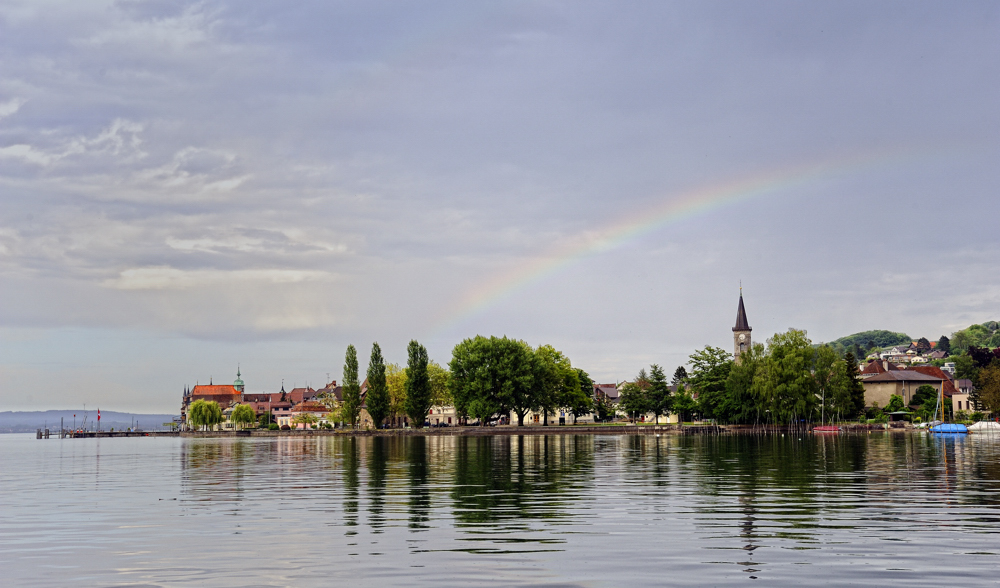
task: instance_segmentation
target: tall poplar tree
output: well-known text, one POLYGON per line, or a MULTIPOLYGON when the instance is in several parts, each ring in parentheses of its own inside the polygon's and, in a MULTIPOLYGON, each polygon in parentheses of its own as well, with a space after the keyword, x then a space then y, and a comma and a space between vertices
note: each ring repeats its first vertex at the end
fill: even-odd
POLYGON ((846 416, 851 417, 863 413, 866 407, 865 398, 865 390, 862 382, 857 359, 854 354, 849 352, 845 355, 844 366, 844 384, 849 390, 848 394, 853 400, 853 410, 847 412, 846 416))
POLYGON ((408 358, 405 387, 406 391, 405 409, 411 424, 415 428, 422 428, 432 402, 430 381, 428 371, 428 354, 426 348, 413 339, 408 346, 408 358))
POLYGON ((391 411, 391 403, 387 386, 385 365, 380 347, 376 341, 373 345, 367 373, 367 379, 368 385, 365 400, 366 407, 375 427, 380 428, 383 422, 389 415, 391 411))
POLYGON ((352 427, 356 426, 361 406, 360 393, 360 388, 358 380, 358 363, 356 350, 353 345, 349 345, 346 352, 345 363, 343 370, 343 399, 342 414, 344 418, 352 427))

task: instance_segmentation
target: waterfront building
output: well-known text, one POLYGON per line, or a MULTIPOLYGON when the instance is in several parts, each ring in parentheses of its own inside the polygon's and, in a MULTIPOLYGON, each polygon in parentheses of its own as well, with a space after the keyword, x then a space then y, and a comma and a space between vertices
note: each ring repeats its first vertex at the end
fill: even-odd
POLYGON ((957 391, 952 397, 954 411, 975 411, 976 408, 970 399, 971 394, 975 391, 971 380, 967 379, 960 379, 954 382, 957 391))
POLYGON ((302 415, 308 414, 316 418, 317 425, 324 424, 328 422, 327 414, 329 413, 329 409, 321 403, 314 401, 305 401, 295 405, 280 415, 275 417, 278 425, 282 427, 286 425, 292 428, 306 429, 306 425, 302 423, 295 423, 296 418, 302 415))
POLYGON ((897 395, 901 397, 905 407, 909 405, 918 388, 923 385, 930 385, 940 394, 944 383, 944 379, 922 373, 914 369, 889 371, 864 379, 862 383, 865 389, 865 406, 871 406, 873 402, 877 402, 879 406, 883 408, 889 404, 892 395, 897 395))
POLYGON ((446 426, 452 426, 458 423, 458 417, 456 409, 453 405, 436 405, 431 407, 427 419, 428 424, 433 427, 446 426))

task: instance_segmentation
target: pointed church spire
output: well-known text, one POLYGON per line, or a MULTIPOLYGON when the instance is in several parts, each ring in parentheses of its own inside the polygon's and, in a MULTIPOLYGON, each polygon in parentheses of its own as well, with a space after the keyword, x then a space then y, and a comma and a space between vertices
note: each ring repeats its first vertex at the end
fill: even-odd
POLYGON ((750 331, 752 330, 748 323, 742 295, 742 288, 740 288, 740 294, 737 315, 736 324, 732 331, 750 331))

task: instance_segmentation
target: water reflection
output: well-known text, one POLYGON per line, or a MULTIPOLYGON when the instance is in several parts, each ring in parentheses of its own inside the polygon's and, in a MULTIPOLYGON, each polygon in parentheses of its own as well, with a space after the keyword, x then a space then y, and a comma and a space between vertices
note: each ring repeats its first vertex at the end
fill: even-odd
POLYGON ((410 440, 408 455, 408 474, 410 486, 409 495, 409 507, 410 511, 409 528, 414 531, 428 528, 431 499, 429 486, 427 437, 417 437, 410 440))
POLYGON ((343 505, 345 526, 347 527, 346 534, 350 536, 358 534, 354 527, 358 526, 359 492, 360 478, 359 474, 360 460, 359 455, 358 440, 352 437, 346 440, 342 447, 343 481, 345 487, 343 505))
POLYGON ((851 555, 859 541, 866 545, 872 541, 898 561, 893 566, 915 573, 926 564, 907 550, 914 537, 978 542, 987 546, 954 547, 965 554, 1000 551, 997 534, 1000 469, 1000 439, 885 433, 859 435, 669 436, 472 436, 239 439, 192 439, 180 446, 182 492, 186 513, 202 516, 223 504, 237 516, 269 518, 268 526, 296 524, 318 537, 316 525, 337 530, 347 556, 431 557, 434 553, 470 554, 479 557, 566 553, 578 565, 613 566, 609 561, 630 558, 630 573, 655 575, 667 560, 723 568, 744 578, 767 578, 779 584, 791 566, 851 555), (616 556, 598 564, 591 558, 606 550, 616 556), (974 532, 956 536, 955 529, 974 532))

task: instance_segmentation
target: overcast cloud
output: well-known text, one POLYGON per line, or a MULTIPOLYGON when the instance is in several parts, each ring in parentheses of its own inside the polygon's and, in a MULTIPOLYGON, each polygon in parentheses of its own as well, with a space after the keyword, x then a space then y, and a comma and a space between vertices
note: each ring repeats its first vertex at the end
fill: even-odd
POLYGON ((184 385, 233 379, 238 361, 253 392, 340 378, 346 344, 358 345, 364 368, 372 340, 380 342, 389 360, 404 363, 406 342, 418 338, 443 365, 455 343, 474 334, 510 336, 554 345, 600 381, 621 381, 654 361, 671 370, 702 345, 730 346, 740 280, 755 340, 792 327, 806 329, 815 342, 879 327, 935 338, 976 322, 1000 319, 1000 203, 1000 5, 994 2, 729 2, 332 2, 0 1, 0 411, 97 406, 123 410, 177 412, 184 385), (706 210, 566 265, 470 314, 462 304, 480 287, 690 191, 777 170, 848 160, 869 164, 837 167, 820 178, 706 210))

